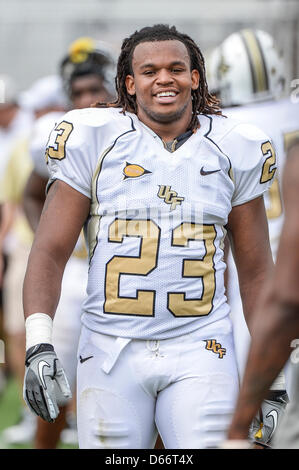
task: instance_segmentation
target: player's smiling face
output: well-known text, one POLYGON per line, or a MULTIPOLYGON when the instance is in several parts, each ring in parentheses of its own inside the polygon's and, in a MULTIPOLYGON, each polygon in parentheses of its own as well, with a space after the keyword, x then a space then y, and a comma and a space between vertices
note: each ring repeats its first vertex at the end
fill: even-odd
POLYGON ((192 114, 192 104, 191 93, 192 89, 197 89, 199 84, 199 71, 190 69, 190 59, 188 51, 185 45, 180 40, 163 40, 165 41, 144 42, 137 45, 133 53, 132 62, 133 75, 126 76, 126 84, 128 93, 132 95, 136 95, 137 109, 137 113, 140 120, 150 126, 151 122, 164 124, 184 120, 189 124, 192 114))

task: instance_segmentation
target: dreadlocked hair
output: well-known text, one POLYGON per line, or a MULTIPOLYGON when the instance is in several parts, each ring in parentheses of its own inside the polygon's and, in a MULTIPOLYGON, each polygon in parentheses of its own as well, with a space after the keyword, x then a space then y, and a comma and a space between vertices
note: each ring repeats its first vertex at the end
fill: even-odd
POLYGON ((205 65, 203 56, 199 48, 193 40, 187 35, 179 32, 175 26, 170 27, 163 24, 158 24, 150 27, 145 27, 134 33, 123 41, 117 65, 117 74, 115 80, 115 85, 117 94, 117 98, 114 102, 106 103, 96 103, 95 107, 121 107, 124 114, 127 111, 137 114, 137 108, 136 97, 128 94, 125 82, 127 75, 133 75, 132 64, 132 59, 134 51, 137 45, 144 42, 150 42, 170 40, 179 40, 185 45, 188 51, 190 59, 191 70, 197 69, 199 73, 199 86, 196 90, 192 90, 192 117, 188 128, 194 131, 198 128, 198 123, 197 114, 212 114, 223 115, 219 105, 220 101, 214 96, 209 93, 206 78, 205 65))

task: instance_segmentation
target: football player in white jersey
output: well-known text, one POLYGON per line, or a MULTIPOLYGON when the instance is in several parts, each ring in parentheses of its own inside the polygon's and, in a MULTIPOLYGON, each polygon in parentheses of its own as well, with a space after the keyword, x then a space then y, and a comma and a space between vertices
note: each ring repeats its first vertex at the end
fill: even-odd
MULTIPOLYGON (((285 218, 281 234, 274 275, 265 287, 265 293, 255 315, 253 328, 254 332, 249 352, 244 378, 234 416, 228 434, 229 440, 221 444, 225 448, 248 448, 247 438, 249 425, 271 383, 290 355, 294 366, 294 373, 296 389, 296 397, 287 407, 274 438, 274 448, 285 449, 298 449, 299 441, 298 412, 299 375, 298 362, 298 352, 299 320, 298 316, 299 302, 298 292, 299 274, 299 229, 298 206, 299 162, 299 138, 289 146, 283 177, 283 194, 285 209, 285 218)), ((274 412, 272 413, 273 421, 277 420, 274 412)))
MULTIPOLYGON (((20 399, 20 421, 14 426, 5 429, 1 434, 2 441, 6 444, 13 444, 25 438, 27 442, 31 440, 34 433, 35 421, 22 400, 22 387, 24 375, 24 359, 25 333, 22 300, 22 287, 29 253, 33 239, 33 235, 25 219, 22 209, 22 197, 25 184, 32 167, 29 152, 29 143, 31 131, 27 126, 27 133, 23 129, 7 157, 0 180, 0 201, 12 211, 13 217, 10 224, 5 213, 1 221, 0 231, 10 243, 8 268, 6 272, 3 287, 3 293, 4 327, 6 343, 6 350, 11 372, 19 387, 20 399)), ((58 76, 52 75, 38 80, 26 91, 19 96, 18 101, 26 113, 35 118, 54 109, 65 113, 65 99, 62 87, 62 83, 58 76)), ((33 122, 30 120, 32 129, 33 122)))
MULTIPOLYGON (((0 179, 5 174, 7 163, 16 142, 23 137, 27 135, 32 125, 34 119, 33 114, 22 107, 19 101, 19 93, 16 85, 13 79, 9 76, 0 74, 0 86, 1 90, 0 97, 0 179)), ((0 234, 0 286, 2 289, 4 264, 4 258, 6 251, 9 256, 9 247, 6 246, 7 240, 7 234, 13 222, 14 213, 9 204, 0 204, 0 217, 1 221, 0 234)))
MULTIPOLYGON (((299 103, 293 101, 288 97, 283 97, 285 90, 285 69, 282 57, 278 52, 273 39, 268 33, 258 30, 245 29, 231 35, 225 39, 221 45, 214 50, 210 58, 208 68, 211 87, 217 92, 224 110, 224 114, 243 122, 254 123, 271 137, 276 151, 278 168, 272 185, 269 192, 265 194, 265 201, 271 247, 274 259, 276 259, 277 249, 284 217, 281 193, 281 178, 286 156, 286 150, 291 140, 299 136, 299 103)), ((238 286, 238 280, 237 271, 231 253, 228 259, 229 274, 228 279, 228 296, 231 312, 238 363, 241 379, 244 372, 250 340, 250 336, 242 312, 242 303, 238 286)), ((271 388, 276 394, 280 391, 284 396, 286 385, 291 398, 292 391, 289 374, 287 374, 287 385, 281 373, 275 381, 271 388)), ((273 421, 270 415, 267 427, 265 422, 262 430, 257 429, 257 440, 269 443, 266 434, 270 435, 273 428, 273 421)), ((272 410, 264 410, 265 416, 272 410)), ((272 402, 269 408, 273 408, 272 402)))
MULTIPOLYGON (((95 41, 91 38, 79 38, 70 45, 69 52, 61 64, 61 75, 71 108, 78 109, 88 107, 96 101, 106 101, 114 97, 111 73, 115 68, 115 61, 112 54, 102 42, 95 41)), ((81 234, 64 272, 62 287, 62 293, 55 318, 53 333, 53 341, 65 370, 71 388, 74 392, 76 380, 76 355, 81 324, 80 320, 81 306, 86 294, 87 274, 87 252, 83 235, 81 234)), ((63 113, 48 113, 35 123, 30 149, 34 167, 24 191, 24 206, 27 217, 34 232, 36 231, 45 199, 45 190, 49 175, 48 169, 44 156, 47 142, 50 132, 57 123, 61 121, 63 113)), ((67 406, 62 406, 59 418, 53 427, 39 418, 35 442, 35 448, 55 448, 59 442, 59 438, 71 433, 69 429, 64 429, 67 406)))
MULTIPOLYGON (((13 148, 18 139, 27 134, 32 125, 33 119, 32 113, 28 112, 21 107, 18 101, 18 90, 13 78, 7 75, 0 74, 0 178, 2 179, 4 173, 13 148)), ((3 283, 6 260, 10 253, 11 245, 11 240, 8 240, 7 236, 14 219, 14 211, 10 203, 1 203, 0 206, 0 325, 0 335, 3 339, 3 310, 2 306, 3 300, 3 283)), ((6 385, 6 375, 7 368, 3 365, 0 369, 0 393, 2 393, 6 385)))
POLYGON ((53 421, 58 415, 57 396, 70 394, 64 372, 52 345, 52 320, 58 301, 64 267, 84 224, 89 246, 89 263, 88 296, 83 307, 82 328, 78 352, 77 397, 79 447, 84 448, 153 448, 158 429, 166 448, 214 448, 224 437, 231 418, 238 389, 238 379, 231 325, 224 287, 223 245, 226 232, 230 234, 239 273, 244 310, 249 320, 264 281, 273 269, 263 197, 275 173, 275 154, 268 136, 258 129, 223 117, 217 101, 208 91, 202 54, 192 38, 165 24, 141 29, 124 40, 118 62, 116 82, 117 98, 115 102, 100 105, 96 108, 70 111, 52 131, 47 148, 48 163, 51 173, 47 198, 30 257, 24 284, 24 306, 27 333, 24 396, 31 410, 48 421, 53 421))

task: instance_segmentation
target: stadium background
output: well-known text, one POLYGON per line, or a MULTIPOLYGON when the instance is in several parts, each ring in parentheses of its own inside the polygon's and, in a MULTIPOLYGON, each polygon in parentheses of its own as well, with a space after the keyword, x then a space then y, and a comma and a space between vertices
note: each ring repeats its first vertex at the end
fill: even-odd
POLYGON ((33 80, 44 75, 57 72, 56 65, 64 54, 69 44, 78 37, 87 35, 110 42, 118 49, 123 38, 142 26, 159 22, 174 24, 180 29, 191 35, 198 43, 205 54, 232 32, 244 27, 254 27, 264 29, 272 35, 285 54, 288 78, 299 76, 299 0, 144 0, 61 0, 0 0, 0 49, 1 69, 16 78, 22 88, 30 85, 33 80))
MULTIPOLYGON (((285 59, 288 88, 291 92, 291 80, 299 77, 299 0, 144 0, 48 0, 0 0, 0 73, 10 74, 16 81, 21 90, 26 89, 37 78, 57 72, 57 66, 72 41, 81 36, 89 36, 111 43, 118 52, 122 39, 141 27, 159 22, 173 24, 194 38, 200 46, 205 56, 229 34, 244 27, 259 28, 268 32, 273 36, 285 59)), ((9 386, 0 400, 0 431, 17 421, 19 413, 19 403, 15 384, 10 381, 9 386)))

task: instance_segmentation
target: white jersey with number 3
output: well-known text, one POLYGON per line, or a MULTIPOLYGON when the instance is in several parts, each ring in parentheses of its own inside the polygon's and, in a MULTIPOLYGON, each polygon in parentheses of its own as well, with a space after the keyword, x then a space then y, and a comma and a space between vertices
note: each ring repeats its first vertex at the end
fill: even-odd
POLYGON ((263 194, 270 184, 275 172, 275 156, 268 138, 260 129, 218 116, 199 115, 200 127, 184 144, 172 153, 166 150, 161 139, 150 129, 140 122, 136 115, 120 113, 119 109, 94 109, 70 111, 53 130, 48 143, 47 153, 52 181, 59 178, 92 200, 87 228, 90 262, 87 300, 84 304, 82 321, 89 329, 114 336, 144 339, 163 339, 181 335, 223 318, 229 313, 224 286, 223 243, 228 216, 233 206, 242 204, 263 194))

